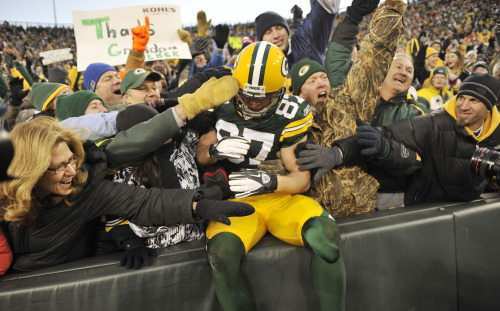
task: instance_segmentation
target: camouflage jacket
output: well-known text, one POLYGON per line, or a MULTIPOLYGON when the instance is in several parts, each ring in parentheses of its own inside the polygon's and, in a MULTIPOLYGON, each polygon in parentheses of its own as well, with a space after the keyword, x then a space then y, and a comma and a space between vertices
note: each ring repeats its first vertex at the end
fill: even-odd
MULTIPOLYGON (((407 5, 400 1, 392 0, 380 5, 371 21, 368 34, 363 38, 357 60, 352 66, 344 82, 338 87, 333 89, 329 96, 322 105, 316 107, 317 111, 312 128, 312 133, 316 144, 329 147, 337 140, 349 137, 356 133, 356 118, 360 118, 369 124, 379 97, 379 89, 386 75, 399 41, 404 31, 403 15, 407 5)), ((343 166, 328 173, 318 182, 313 184, 307 194, 325 207, 332 216, 338 217, 368 212, 374 209, 376 205, 376 195, 379 185, 376 179, 367 173, 363 167, 355 166, 343 166)))

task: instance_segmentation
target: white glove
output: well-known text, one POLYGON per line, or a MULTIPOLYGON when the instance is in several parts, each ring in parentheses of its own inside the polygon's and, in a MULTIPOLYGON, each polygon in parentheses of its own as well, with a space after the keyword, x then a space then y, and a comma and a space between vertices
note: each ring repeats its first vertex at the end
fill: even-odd
POLYGON ((210 157, 218 160, 223 159, 229 158, 238 159, 242 159, 247 154, 250 147, 250 143, 244 137, 234 136, 228 136, 223 138, 215 144, 210 145, 209 149, 209 153, 210 157))
POLYGON ((229 175, 229 185, 231 190, 235 195, 236 198, 241 198, 262 194, 274 192, 277 188, 277 176, 257 169, 247 169, 240 172, 234 172, 229 175))

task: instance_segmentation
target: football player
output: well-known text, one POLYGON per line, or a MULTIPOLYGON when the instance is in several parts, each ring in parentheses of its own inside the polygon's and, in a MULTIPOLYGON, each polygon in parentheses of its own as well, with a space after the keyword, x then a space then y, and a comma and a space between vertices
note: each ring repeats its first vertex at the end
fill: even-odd
POLYGON ((251 216, 231 218, 230 226, 210 222, 207 228, 207 250, 214 280, 216 294, 223 310, 254 310, 255 307, 241 269, 241 264, 245 255, 268 231, 279 239, 287 243, 311 249, 313 254, 311 269, 312 280, 320 302, 321 310, 343 310, 345 297, 345 269, 340 250, 340 235, 336 223, 315 200, 299 194, 306 191, 310 184, 310 171, 299 171, 294 153, 297 144, 306 140, 306 135, 312 122, 312 115, 308 103, 299 98, 285 93, 285 83, 288 72, 288 64, 283 52, 276 46, 267 42, 257 42, 248 46, 240 52, 233 73, 239 85, 239 91, 236 97, 214 109, 217 118, 216 129, 201 137, 196 154, 200 166, 212 165, 220 160, 229 173, 229 184, 235 200, 251 204, 257 211, 251 216), (289 173, 285 175, 273 175, 257 169, 261 161, 276 159, 278 150, 289 173))

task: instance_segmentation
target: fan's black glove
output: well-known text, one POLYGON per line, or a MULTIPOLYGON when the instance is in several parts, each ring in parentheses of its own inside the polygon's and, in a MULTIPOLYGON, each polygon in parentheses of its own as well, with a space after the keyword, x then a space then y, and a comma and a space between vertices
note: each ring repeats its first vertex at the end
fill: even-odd
POLYGON ((199 37, 194 43, 190 50, 193 57, 203 53, 208 49, 209 41, 208 43, 209 38, 207 37, 199 37))
POLYGON ((228 217, 241 216, 246 216, 254 213, 255 209, 250 205, 242 202, 230 201, 220 201, 207 199, 203 199, 198 202, 194 211, 196 215, 203 218, 207 220, 211 220, 219 222, 228 225, 232 224, 228 217))
POLYGON ((20 106, 22 103, 23 98, 28 94, 29 90, 23 90, 23 79, 16 77, 9 81, 9 85, 11 92, 11 99, 10 104, 14 106, 20 106))
POLYGON ((216 199, 220 199, 227 198, 231 195, 231 192, 229 186, 227 173, 223 167, 211 166, 205 168, 202 178, 204 183, 208 188, 213 187, 217 187, 220 189, 222 196, 221 198, 216 198, 204 196, 204 198, 216 199))
POLYGON ((427 35, 426 31, 422 31, 419 35, 418 39, 422 46, 428 46, 429 42, 429 37, 427 35))
POLYGON ((228 25, 220 25, 220 24, 216 26, 215 31, 215 35, 213 38, 216 44, 217 48, 222 49, 223 49, 228 39, 229 33, 229 29, 228 25))
POLYGON ((361 154, 368 157, 375 157, 379 159, 383 159, 389 154, 390 148, 389 141, 385 138, 374 128, 366 124, 365 122, 358 118, 356 121, 357 127, 356 141, 363 147, 361 154))
POLYGON ((125 266, 129 269, 139 269, 143 264, 149 267, 152 263, 152 258, 157 256, 156 250, 152 249, 146 247, 142 238, 138 237, 134 237, 123 241, 126 252, 120 263, 120 266, 125 266))
POLYGON ((363 17, 373 12, 377 7, 380 1, 381 0, 353 0, 350 6, 347 7, 347 15, 355 22, 359 24, 362 21, 363 17))
POLYGON ((203 111, 191 120, 186 120, 186 128, 190 129, 196 132, 201 136, 205 134, 214 129, 216 124, 217 120, 216 114, 212 111, 203 111))

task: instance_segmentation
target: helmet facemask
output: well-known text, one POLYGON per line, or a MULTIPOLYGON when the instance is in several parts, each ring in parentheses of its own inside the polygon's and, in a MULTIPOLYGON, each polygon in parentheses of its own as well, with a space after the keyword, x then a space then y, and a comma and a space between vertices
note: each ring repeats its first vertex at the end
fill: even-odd
MULTIPOLYGON (((237 101, 236 106, 238 110, 244 117, 249 118, 260 118, 268 114, 272 114, 276 109, 281 101, 285 93, 285 89, 284 87, 277 91, 268 93, 265 93, 265 91, 259 92, 255 92, 255 87, 248 84, 246 84, 243 90, 240 89, 237 95, 237 101), (255 103, 257 100, 262 102, 258 103, 255 103), (251 89, 253 91, 248 91, 251 89)), ((262 86, 261 88, 266 89, 262 86)))

